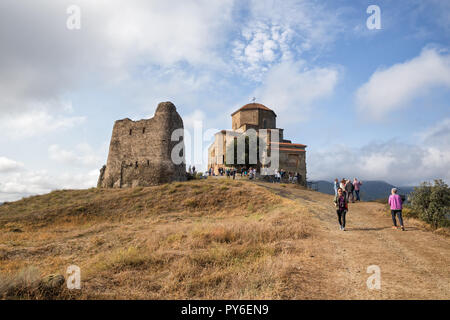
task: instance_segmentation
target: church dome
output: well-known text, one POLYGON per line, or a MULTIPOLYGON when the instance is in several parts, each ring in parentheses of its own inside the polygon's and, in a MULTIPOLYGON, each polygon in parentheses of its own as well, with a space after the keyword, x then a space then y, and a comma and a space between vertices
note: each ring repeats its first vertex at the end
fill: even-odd
POLYGON ((275 114, 273 110, 267 107, 262 104, 258 103, 250 103, 243 106, 239 109, 233 113, 231 114, 233 115, 237 113, 238 112, 245 110, 253 110, 258 109, 263 110, 270 111, 275 114))

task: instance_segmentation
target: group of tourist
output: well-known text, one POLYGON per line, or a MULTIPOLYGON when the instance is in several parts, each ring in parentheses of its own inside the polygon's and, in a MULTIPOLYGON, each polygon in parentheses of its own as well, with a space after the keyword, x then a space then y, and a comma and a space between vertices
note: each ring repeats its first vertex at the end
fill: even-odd
POLYGON ((246 170, 241 170, 241 177, 244 176, 248 176, 249 179, 255 179, 256 177, 256 168, 254 168, 250 167, 248 171, 246 170))
POLYGON ((195 166, 189 166, 188 170, 189 174, 194 175, 196 174, 196 170, 195 166))
MULTIPOLYGON (((350 201, 353 203, 355 202, 354 193, 356 194, 356 201, 360 201, 360 196, 359 194, 362 183, 355 178, 352 183, 350 179, 343 179, 340 181, 336 178, 334 182, 334 187, 335 195, 334 202, 338 219, 340 230, 345 231, 346 221, 346 215, 349 209, 348 205, 350 201)), ((403 232, 405 229, 402 217, 402 207, 403 201, 400 195, 397 194, 397 189, 393 188, 389 197, 388 202, 390 206, 393 225, 393 229, 401 228, 403 232), (400 226, 399 228, 397 225, 397 216, 400 226)))
POLYGON ((355 194, 356 196, 356 201, 360 201, 360 188, 362 184, 363 183, 359 181, 355 177, 352 183, 350 179, 347 179, 343 178, 340 182, 337 178, 336 178, 334 182, 334 185, 335 197, 338 193, 338 188, 342 189, 343 193, 346 198, 347 201, 351 201, 353 204, 355 201, 355 194))
POLYGON ((355 178, 354 179, 353 184, 350 179, 346 179, 344 178, 340 181, 336 178, 333 185, 334 187, 335 197, 334 201, 338 218, 340 229, 341 230, 345 231, 346 219, 346 214, 348 211, 348 204, 350 200, 353 204, 355 202, 354 191, 356 194, 356 201, 360 201, 359 191, 362 183, 355 178))
MULTIPOLYGON (((218 175, 221 176, 226 176, 227 178, 231 178, 235 179, 236 175, 236 174, 240 174, 241 177, 247 177, 250 179, 254 179, 256 176, 256 168, 252 168, 252 167, 248 168, 244 167, 237 169, 235 167, 229 168, 224 168, 220 167, 219 169, 218 167, 218 175)), ((209 172, 209 176, 215 176, 215 172, 211 166, 208 171, 209 172)))
POLYGON ((225 171, 226 177, 228 178, 232 177, 233 181, 235 179, 237 171, 236 168, 232 167, 234 168, 227 168, 225 171))
POLYGON ((301 179, 301 177, 299 173, 297 172, 287 172, 283 169, 279 170, 281 171, 275 170, 274 175, 274 180, 271 182, 276 183, 281 183, 281 181, 287 179, 289 183, 299 183, 301 179))
MULTIPOLYGON (((244 167, 237 169, 235 167, 227 168, 220 167, 218 170, 218 176, 226 176, 227 178, 231 178, 235 179, 236 175, 240 173, 240 177, 246 177, 249 179, 256 179, 257 175, 257 170, 253 167, 248 168, 244 167)), ((284 180, 286 180, 290 183, 301 183, 301 175, 297 172, 288 172, 283 169, 279 170, 275 170, 273 176, 271 176, 271 181, 274 183, 279 183, 284 180)), ((210 167, 207 172, 207 176, 215 176, 214 168, 210 167)))

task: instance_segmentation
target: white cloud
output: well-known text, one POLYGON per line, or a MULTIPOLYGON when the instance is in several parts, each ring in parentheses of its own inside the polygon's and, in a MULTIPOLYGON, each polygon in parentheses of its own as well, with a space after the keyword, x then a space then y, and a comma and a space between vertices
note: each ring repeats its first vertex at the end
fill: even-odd
POLYGON ((245 40, 241 41, 237 40, 234 42, 233 55, 239 66, 239 70, 244 72, 244 74, 255 80, 260 81, 266 71, 268 71, 272 65, 291 58, 291 49, 288 43, 291 40, 292 30, 288 28, 285 29, 281 27, 268 24, 261 22, 257 22, 243 30, 243 36, 245 40))
POLYGON ((423 147, 415 145, 406 145, 396 142, 391 141, 384 144, 375 144, 361 148, 351 149, 345 146, 336 146, 330 150, 310 151, 307 163, 308 163, 309 179, 314 180, 324 179, 327 180, 344 177, 349 178, 357 177, 364 180, 382 180, 399 185, 418 185, 420 182, 440 178, 450 182, 450 150, 442 150, 432 147, 423 147))
POLYGON ((184 115, 183 121, 184 123, 184 127, 193 130, 200 122, 203 126, 204 121, 206 117, 205 113, 201 110, 196 108, 193 112, 185 116, 184 115))
POLYGON ((443 87, 450 88, 450 54, 439 52, 435 49, 423 49, 420 55, 411 60, 402 63, 396 64, 386 69, 377 70, 370 78, 368 82, 361 86, 356 93, 356 103, 359 111, 371 117, 379 119, 389 112, 404 107, 416 98, 425 95, 432 89, 438 87, 443 87))
POLYGON ((450 183, 450 144, 445 140, 450 132, 450 119, 445 119, 434 128, 430 128, 419 134, 422 138, 415 145, 401 143, 397 141, 389 141, 369 144, 359 148, 350 148, 345 145, 337 145, 327 150, 311 150, 307 155, 308 171, 309 179, 314 180, 324 179, 328 180, 336 178, 350 178, 357 177, 364 180, 383 180, 398 185, 417 185, 422 182, 437 179, 443 179, 450 183), (440 134, 445 132, 445 135, 440 134))
POLYGON ((97 181, 99 174, 99 170, 91 170, 86 172, 72 173, 65 173, 57 175, 50 174, 48 171, 44 170, 33 171, 29 170, 25 170, 2 175, 2 179, 0 181, 0 202, 17 200, 23 197, 38 194, 44 194, 59 189, 83 189, 96 186, 97 181))
POLYGON ((25 112, 18 114, 7 114, 0 118, 0 126, 3 130, 2 131, 3 136, 15 139, 34 136, 53 132, 58 130, 62 130, 74 127, 84 122, 86 118, 82 117, 62 115, 54 115, 45 110, 34 110, 32 111, 25 112))
MULTIPOLYGON (((129 1, 125 4, 121 1, 104 1, 102 7, 97 7, 92 11, 103 18, 103 34, 113 50, 112 57, 116 57, 115 61, 127 60, 131 56, 137 57, 143 54, 148 59, 164 66, 169 66, 180 61, 186 61, 191 64, 198 65, 210 65, 213 61, 217 62, 216 47, 220 42, 221 37, 231 19, 232 1, 209 1, 204 0, 195 2, 189 1, 148 1, 144 2, 138 1, 129 1)), ((90 2, 86 1, 82 6, 92 9, 90 2)))
POLYGON ((58 145, 53 145, 49 146, 48 151, 50 159, 67 165, 81 167, 79 166, 91 167, 95 168, 96 167, 100 168, 103 162, 105 162, 106 156, 103 148, 98 149, 94 150, 90 145, 86 143, 82 143, 75 146, 74 150, 67 150, 63 148, 58 145))
MULTIPOLYGON (((54 130, 73 126, 83 119, 75 117, 59 117, 57 113, 66 111, 65 99, 88 82, 89 87, 120 86, 122 91, 144 84, 150 79, 157 96, 172 96, 196 90, 209 78, 204 74, 220 68, 227 68, 221 57, 221 51, 231 20, 232 1, 143 1, 133 0, 125 2, 117 0, 108 1, 68 0, 15 1, 6 0, 0 2, 0 30, 10 30, 0 35, 0 69, 2 73, 0 80, 0 119, 9 126, 15 136, 31 136, 36 131, 54 130), (81 8, 81 29, 73 31, 66 29, 67 7, 74 4, 81 8), (196 72, 174 72, 174 65, 186 67, 197 67, 196 72), (36 118, 46 124, 35 130, 28 124, 36 118), (176 77, 184 81, 171 81, 166 79, 176 77), (208 70, 199 75, 198 69, 208 70), (130 87, 120 85, 128 83, 130 87)), ((80 112, 77 106, 73 112, 80 112)))
POLYGON ((417 134, 422 143, 422 144, 435 147, 440 147, 444 146, 445 147, 450 148, 450 118, 444 118, 439 122, 435 125, 417 134))
POLYGON ((205 97, 218 86, 221 80, 213 80, 212 76, 209 72, 188 70, 184 70, 178 66, 162 69, 149 67, 142 71, 142 77, 140 82, 136 83, 132 89, 135 102, 148 114, 144 115, 148 118, 153 117, 154 113, 159 102, 166 101, 171 101, 175 104, 177 108, 182 107, 178 111, 182 111, 186 105, 195 106, 205 102, 205 97))
POLYGON ((0 173, 15 171, 20 170, 22 167, 23 169, 23 164, 14 160, 9 159, 5 157, 0 157, 0 173))
POLYGON ((59 172, 55 169, 51 171, 47 170, 29 170, 21 163, 4 157, 0 157, 0 202, 17 200, 25 196, 47 193, 59 189, 84 189, 96 186, 100 168, 106 160, 107 148, 107 143, 95 149, 88 144, 84 143, 80 143, 73 148, 73 150, 68 150, 58 145, 51 145, 48 149, 49 159, 65 165, 63 171, 59 172))
POLYGON ((249 3, 249 15, 241 30, 241 37, 234 41, 232 55, 236 62, 240 72, 254 80, 261 81, 264 75, 272 66, 284 61, 293 60, 298 56, 308 51, 315 50, 319 52, 335 41, 338 35, 346 30, 340 12, 335 10, 331 13, 329 8, 314 1, 290 1, 256 0, 249 3))
POLYGON ((339 78, 339 72, 337 68, 331 67, 316 68, 308 69, 303 62, 299 62, 295 63, 286 61, 272 68, 267 74, 261 87, 256 90, 254 95, 267 106, 276 110, 278 116, 282 118, 284 123, 305 120, 315 102, 332 94, 339 78))

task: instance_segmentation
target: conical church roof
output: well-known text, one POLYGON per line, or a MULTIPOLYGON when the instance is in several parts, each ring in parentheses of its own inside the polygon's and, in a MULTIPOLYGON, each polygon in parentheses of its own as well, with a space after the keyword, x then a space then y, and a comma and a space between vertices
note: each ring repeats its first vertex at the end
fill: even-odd
POLYGON ((263 110, 270 111, 276 116, 276 115, 273 110, 269 108, 262 104, 258 103, 250 103, 243 106, 233 113, 231 114, 233 115, 237 113, 238 112, 245 110, 250 110, 259 109, 263 110))

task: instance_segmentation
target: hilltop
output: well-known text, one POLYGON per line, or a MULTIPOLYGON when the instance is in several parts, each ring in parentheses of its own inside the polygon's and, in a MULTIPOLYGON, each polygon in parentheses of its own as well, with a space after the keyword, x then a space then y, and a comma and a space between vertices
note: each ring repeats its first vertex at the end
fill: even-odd
POLYGON ((303 189, 298 185, 274 184, 242 180, 209 179, 166 184, 161 186, 127 189, 109 189, 63 190, 4 204, 0 208, 0 295, 6 298, 109 299, 360 299, 448 299, 450 295, 448 267, 450 263, 450 239, 431 231, 419 221, 406 220, 407 232, 392 230, 390 218, 383 204, 363 202, 351 205, 348 217, 348 232, 339 231, 330 195, 303 189), (49 293, 40 291, 39 279, 50 274, 65 274, 67 267, 74 264, 81 268, 82 290, 61 289, 49 293), (382 270, 382 291, 371 291, 366 288, 367 266, 377 264, 382 270))

